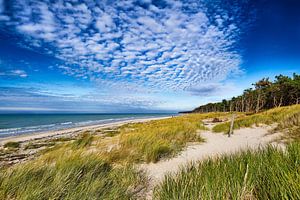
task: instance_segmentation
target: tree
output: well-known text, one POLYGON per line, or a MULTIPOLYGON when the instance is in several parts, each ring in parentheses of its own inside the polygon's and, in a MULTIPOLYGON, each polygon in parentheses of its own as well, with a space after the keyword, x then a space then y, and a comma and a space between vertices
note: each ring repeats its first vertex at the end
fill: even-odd
POLYGON ((229 100, 224 99, 222 102, 214 103, 210 103, 201 106, 193 110, 192 112, 213 112, 217 111, 222 112, 230 112, 234 111, 243 112, 258 112, 264 109, 269 109, 275 107, 285 106, 300 103, 300 76, 294 73, 292 77, 281 75, 276 76, 274 81, 272 83, 268 78, 264 78, 253 84, 254 88, 245 89, 242 95, 235 97, 229 100))
POLYGON ((264 97, 267 88, 272 84, 269 80, 269 78, 264 78, 260 80, 254 84, 256 90, 257 96, 256 100, 257 104, 256 102, 256 107, 255 111, 256 113, 260 111, 261 108, 263 108, 265 101, 264 97))

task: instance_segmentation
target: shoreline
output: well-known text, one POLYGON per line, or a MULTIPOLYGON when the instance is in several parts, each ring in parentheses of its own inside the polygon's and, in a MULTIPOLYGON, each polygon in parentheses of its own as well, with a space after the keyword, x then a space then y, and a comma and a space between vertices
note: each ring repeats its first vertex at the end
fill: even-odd
POLYGON ((158 117, 138 118, 115 122, 102 123, 102 124, 91 125, 76 127, 68 128, 59 130, 55 130, 42 132, 38 132, 19 135, 0 138, 0 145, 3 145, 8 142, 28 142, 28 141, 41 139, 55 137, 59 137, 67 135, 71 135, 76 133, 85 131, 90 130, 92 130, 104 128, 108 128, 117 127, 126 124, 131 123, 146 122, 154 120, 166 119, 171 117, 173 116, 165 116, 163 117, 158 117))

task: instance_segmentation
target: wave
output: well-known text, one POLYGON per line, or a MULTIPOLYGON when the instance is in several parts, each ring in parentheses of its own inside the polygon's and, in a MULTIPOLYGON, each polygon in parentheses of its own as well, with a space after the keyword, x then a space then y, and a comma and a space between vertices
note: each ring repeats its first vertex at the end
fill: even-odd
POLYGON ((91 125, 103 124, 117 122, 125 121, 134 119, 138 119, 156 117, 155 115, 151 116, 147 115, 149 116, 130 116, 118 118, 111 118, 105 119, 89 120, 76 122, 70 121, 60 122, 56 123, 39 125, 33 126, 22 127, 8 128, 0 129, 0 137, 4 137, 31 133, 40 132, 60 130, 68 128, 79 127, 91 125))
POLYGON ((74 123, 72 122, 64 122, 59 124, 63 125, 68 125, 74 123))

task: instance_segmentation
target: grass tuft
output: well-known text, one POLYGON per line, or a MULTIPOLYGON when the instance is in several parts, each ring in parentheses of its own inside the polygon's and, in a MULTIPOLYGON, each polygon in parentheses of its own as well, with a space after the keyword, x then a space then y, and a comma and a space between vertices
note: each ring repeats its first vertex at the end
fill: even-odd
POLYGON ((79 138, 72 143, 73 148, 77 149, 78 148, 83 148, 91 145, 92 141, 93 143, 94 136, 88 132, 87 133, 83 133, 83 134, 79 136, 79 138))
POLYGON ((143 175, 135 171, 131 166, 115 167, 101 159, 97 154, 87 154, 81 151, 72 152, 72 153, 61 151, 53 151, 42 156, 38 159, 24 164, 15 166, 9 169, 0 172, 0 199, 30 199, 34 200, 47 199, 105 199, 109 200, 118 199, 134 199, 134 190, 128 190, 128 188, 135 188, 140 185, 145 186, 145 180, 143 175))
POLYGON ((154 193, 155 199, 179 199, 267 199, 300 199, 300 143, 293 143, 288 145, 285 152, 270 146, 266 148, 255 151, 245 151, 235 155, 225 156, 213 159, 209 159, 198 164, 192 164, 184 168, 175 176, 168 175, 160 186, 156 187, 154 193))
POLYGON ((8 142, 4 144, 4 148, 11 148, 15 149, 20 147, 20 142, 8 142))

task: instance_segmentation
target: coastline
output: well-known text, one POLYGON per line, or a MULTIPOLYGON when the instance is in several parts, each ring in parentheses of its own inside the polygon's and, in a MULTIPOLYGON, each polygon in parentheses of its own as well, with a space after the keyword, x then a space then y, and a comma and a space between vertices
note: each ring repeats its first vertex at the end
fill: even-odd
POLYGON ((3 145, 8 142, 26 142, 28 141, 41 139, 54 137, 58 137, 67 135, 71 135, 77 133, 89 130, 94 130, 104 128, 109 128, 121 126, 125 124, 131 123, 146 122, 154 120, 166 119, 172 117, 170 116, 165 116, 163 117, 158 117, 140 118, 121 121, 104 123, 96 125, 91 125, 76 127, 69 128, 58 130, 30 133, 21 135, 11 136, 0 138, 0 145, 3 145))

